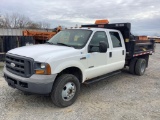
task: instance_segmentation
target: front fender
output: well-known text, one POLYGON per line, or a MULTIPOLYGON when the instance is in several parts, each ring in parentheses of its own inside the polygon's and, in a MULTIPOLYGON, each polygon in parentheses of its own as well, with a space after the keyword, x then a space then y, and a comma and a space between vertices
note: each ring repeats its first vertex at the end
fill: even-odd
POLYGON ((73 61, 69 61, 63 62, 62 63, 55 65, 57 66, 52 65, 54 66, 51 65, 52 74, 57 74, 64 70, 65 69, 71 67, 76 67, 80 69, 82 73, 83 77, 83 82, 85 78, 85 74, 84 70, 85 72, 85 67, 82 65, 84 64, 82 64, 78 61, 71 60, 73 61))

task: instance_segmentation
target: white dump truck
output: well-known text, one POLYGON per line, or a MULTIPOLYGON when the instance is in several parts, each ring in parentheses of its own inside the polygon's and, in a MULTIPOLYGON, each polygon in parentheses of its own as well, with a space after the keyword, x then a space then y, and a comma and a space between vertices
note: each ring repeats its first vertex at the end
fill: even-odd
POLYGON ((138 75, 143 75, 148 65, 149 57, 154 51, 154 40, 139 41, 141 40, 135 40, 133 35, 131 33, 131 23, 121 23, 109 24, 107 20, 97 20, 95 24, 89 25, 83 25, 79 28, 66 29, 61 31, 44 44, 38 45, 27 46, 14 49, 7 52, 6 57, 6 64, 4 68, 4 76, 9 86, 19 89, 19 90, 31 93, 50 95, 53 102, 56 106, 62 107, 66 107, 74 103, 77 98, 78 94, 80 90, 80 84, 84 83, 88 84, 97 81, 105 79, 110 76, 114 75, 118 73, 126 66, 128 66, 130 73, 138 75))

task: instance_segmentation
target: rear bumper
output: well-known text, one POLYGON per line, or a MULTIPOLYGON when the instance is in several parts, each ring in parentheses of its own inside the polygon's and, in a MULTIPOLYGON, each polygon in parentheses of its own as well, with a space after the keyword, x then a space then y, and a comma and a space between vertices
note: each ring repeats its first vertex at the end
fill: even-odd
POLYGON ((8 85, 14 88, 16 88, 22 91, 29 92, 29 93, 42 94, 49 94, 51 92, 53 84, 57 75, 58 74, 50 75, 35 75, 35 74, 30 77, 31 78, 26 78, 19 76, 16 75, 6 70, 5 66, 4 68, 4 75, 6 82, 7 80, 8 85))

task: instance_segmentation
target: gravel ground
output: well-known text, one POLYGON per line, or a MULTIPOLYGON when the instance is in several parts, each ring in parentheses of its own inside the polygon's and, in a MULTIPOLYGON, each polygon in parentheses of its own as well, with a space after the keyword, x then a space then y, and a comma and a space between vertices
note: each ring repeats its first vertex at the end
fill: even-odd
MULTIPOLYGON (((146 73, 142 76, 138 76, 129 74, 128 71, 124 71, 120 74, 97 83, 92 84, 88 86, 82 85, 80 94, 76 102, 72 106, 65 108, 58 108, 52 104, 50 97, 41 96, 37 95, 26 95, 22 92, 18 90, 10 88, 7 84, 1 76, 0 78, 0 120, 44 120, 44 119, 48 120, 52 119, 53 120, 64 120, 62 119, 71 120, 90 120, 88 119, 95 120, 160 120, 160 73, 159 75, 160 69, 160 44, 157 44, 156 53, 150 56, 149 66, 146 71, 146 73)), ((2 77, 2 71, 0 74, 2 77)))

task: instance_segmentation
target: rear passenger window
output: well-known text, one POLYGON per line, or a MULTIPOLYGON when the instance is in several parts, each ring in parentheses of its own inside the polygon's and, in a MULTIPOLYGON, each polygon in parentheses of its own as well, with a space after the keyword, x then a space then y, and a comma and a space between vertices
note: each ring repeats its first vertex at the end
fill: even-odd
POLYGON ((113 48, 120 47, 122 47, 121 40, 118 32, 110 32, 111 40, 112 40, 113 48))

